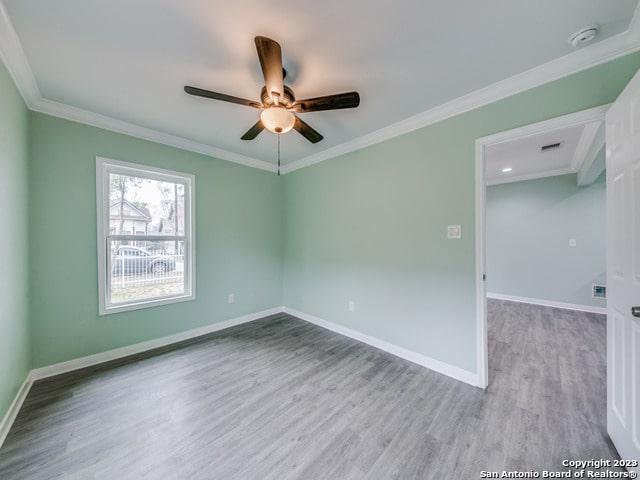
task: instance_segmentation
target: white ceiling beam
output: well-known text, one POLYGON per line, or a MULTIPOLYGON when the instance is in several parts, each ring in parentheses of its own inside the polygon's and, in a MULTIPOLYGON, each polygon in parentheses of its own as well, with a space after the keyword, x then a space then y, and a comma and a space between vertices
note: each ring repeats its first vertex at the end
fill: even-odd
POLYGON ((583 125, 584 126, 574 153, 571 164, 571 168, 573 172, 578 172, 585 160, 595 140, 599 130, 602 125, 602 121, 598 121, 583 125))
POLYGON ((586 154, 582 163, 577 172, 577 182, 578 186, 590 186, 600 176, 605 169, 605 155, 604 151, 605 139, 605 131, 604 122, 601 122, 592 142, 586 154))

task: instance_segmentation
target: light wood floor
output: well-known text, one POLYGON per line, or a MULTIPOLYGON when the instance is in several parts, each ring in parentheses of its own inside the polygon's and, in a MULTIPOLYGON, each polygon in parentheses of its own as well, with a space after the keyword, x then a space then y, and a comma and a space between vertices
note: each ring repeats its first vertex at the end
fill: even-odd
POLYGON ((222 479, 226 480, 343 479, 476 479, 482 470, 566 470, 561 460, 618 459, 605 430, 605 320, 603 316, 493 300, 489 302, 490 387, 486 392, 446 377, 357 342, 283 314, 210 335, 181 346, 55 377, 35 383, 0 453, 0 479, 222 479))

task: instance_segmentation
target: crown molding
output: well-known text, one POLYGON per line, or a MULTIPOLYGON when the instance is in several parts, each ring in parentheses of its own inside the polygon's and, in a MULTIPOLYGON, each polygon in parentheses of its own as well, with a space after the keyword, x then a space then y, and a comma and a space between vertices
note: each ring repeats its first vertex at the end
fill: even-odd
POLYGON ((640 50, 640 4, 638 4, 630 25, 626 31, 588 47, 578 50, 559 58, 453 100, 353 140, 306 157, 285 166, 280 171, 284 174, 348 153, 376 144, 461 114, 545 84, 638 51, 640 50))
POLYGON ((60 103, 44 99, 38 99, 30 110, 88 125, 165 145, 251 167, 273 172, 277 172, 277 167, 273 164, 247 156, 242 155, 166 133, 98 114, 60 103))
MULTIPOLYGON (((627 30, 613 37, 483 88, 352 140, 311 155, 283 166, 280 170, 283 174, 382 142, 441 121, 522 92, 640 50, 640 3, 627 30)), ((193 152, 272 172, 277 172, 277 166, 267 162, 134 124, 42 98, 35 77, 26 57, 24 50, 6 10, 4 3, 0 0, 0 59, 6 67, 29 109, 43 113, 193 152)))
POLYGON ((37 99, 42 98, 34 76, 23 49, 22 45, 5 8, 4 3, 0 0, 0 58, 6 67, 16 86, 23 98, 28 108, 32 108, 37 99))

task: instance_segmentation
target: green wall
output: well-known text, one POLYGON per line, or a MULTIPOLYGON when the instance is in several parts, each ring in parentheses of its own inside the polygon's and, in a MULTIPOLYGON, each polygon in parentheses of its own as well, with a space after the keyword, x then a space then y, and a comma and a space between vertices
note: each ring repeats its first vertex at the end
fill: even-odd
POLYGON ((30 116, 29 208, 31 273, 30 278, 33 367, 40 367, 180 332, 282 305, 282 177, 263 171, 33 112, 30 116), (196 300, 98 317, 95 163, 96 155, 109 158, 190 173, 196 175, 196 300), (227 296, 232 291, 235 295, 235 304, 228 304, 227 296))
POLYGON ((591 298, 592 283, 606 284, 606 240, 605 236, 606 214, 606 178, 604 173, 589 187, 578 187, 576 174, 492 186, 487 188, 486 217, 487 261, 487 291, 493 293, 588 306, 606 307, 606 300, 591 298), (576 239, 576 247, 569 247, 569 239, 576 239))
POLYGON ((28 269, 27 184, 27 109, 4 65, 0 62, 0 250, 2 254, 2 274, 0 282, 0 420, 3 418, 31 367, 30 354, 28 304, 28 269))
POLYGON ((475 371, 475 337, 474 140, 487 135, 613 101, 640 65, 640 54, 634 54, 376 145, 291 173, 285 177, 33 112, 28 114, 6 71, 0 71, 2 182, 4 232, 0 237, 7 251, 5 284, 2 293, 2 329, 0 337, 0 413, 4 412, 30 367, 35 368, 128 345, 252 313, 283 304, 467 370, 475 371), (197 300, 98 317, 96 249, 95 155, 196 174, 197 300), (447 224, 462 224, 462 240, 446 240, 447 224), (226 303, 229 292, 235 292, 236 304, 226 303), (348 312, 348 300, 355 300, 356 312, 348 312))
POLYGON ((289 307, 356 330, 472 372, 476 371, 475 244, 475 140, 480 137, 611 102, 615 99, 640 66, 640 54, 633 54, 376 145, 293 172, 285 177, 286 239, 284 303, 289 307), (463 235, 461 240, 446 240, 447 224, 461 224, 463 235), (348 312, 348 300, 355 300, 356 312, 348 312))

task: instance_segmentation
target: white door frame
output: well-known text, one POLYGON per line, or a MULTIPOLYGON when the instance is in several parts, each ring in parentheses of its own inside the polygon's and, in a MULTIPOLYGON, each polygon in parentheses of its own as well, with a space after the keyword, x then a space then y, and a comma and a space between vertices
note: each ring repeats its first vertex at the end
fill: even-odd
MULTIPOLYGON (((477 323, 476 333, 477 337, 477 386, 484 389, 489 385, 488 372, 488 351, 486 283, 483 278, 486 272, 486 220, 485 216, 486 204, 485 165, 485 151, 487 147, 505 142, 528 137, 555 130, 605 119, 605 115, 611 105, 608 104, 510 130, 477 139, 475 143, 476 193, 476 301, 477 323)), ((575 171, 569 171, 566 173, 575 173, 575 171)))

